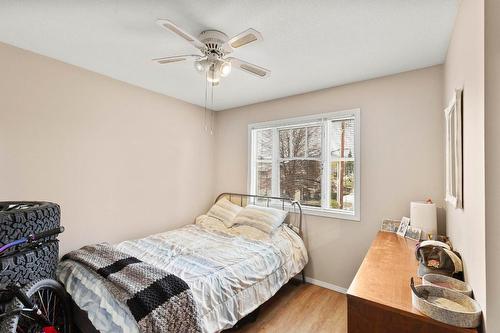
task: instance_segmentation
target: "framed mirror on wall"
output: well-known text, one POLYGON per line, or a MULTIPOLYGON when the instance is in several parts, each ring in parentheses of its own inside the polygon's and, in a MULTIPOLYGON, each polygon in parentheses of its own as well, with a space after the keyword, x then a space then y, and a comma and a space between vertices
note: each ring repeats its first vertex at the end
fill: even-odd
POLYGON ((463 89, 457 89, 454 94, 453 98, 448 107, 444 110, 445 116, 445 126, 446 136, 445 140, 446 148, 445 146, 446 161, 445 165, 446 169, 445 183, 446 189, 446 201, 456 208, 463 208, 463 181, 462 148, 462 105, 463 89))

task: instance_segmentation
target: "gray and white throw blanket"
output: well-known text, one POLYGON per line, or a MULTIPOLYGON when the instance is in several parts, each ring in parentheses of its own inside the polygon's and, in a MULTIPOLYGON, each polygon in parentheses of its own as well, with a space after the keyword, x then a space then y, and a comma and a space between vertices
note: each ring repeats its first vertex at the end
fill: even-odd
POLYGON ((138 324, 139 330, 144 333, 161 332, 201 332, 196 306, 192 293, 185 281, 176 276, 120 251, 110 244, 98 244, 84 247, 65 255, 62 260, 69 259, 80 263, 106 280, 106 287, 116 299, 127 305, 138 324))

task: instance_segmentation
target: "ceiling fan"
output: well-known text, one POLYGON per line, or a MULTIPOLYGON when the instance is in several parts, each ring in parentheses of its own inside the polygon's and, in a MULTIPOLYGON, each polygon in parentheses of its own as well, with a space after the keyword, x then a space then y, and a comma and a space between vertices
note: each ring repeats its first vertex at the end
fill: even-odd
POLYGON ((262 67, 258 66, 234 57, 226 57, 234 50, 262 40, 262 35, 257 31, 251 28, 231 38, 222 32, 215 30, 208 30, 201 32, 198 38, 195 37, 188 33, 169 20, 165 19, 158 19, 157 24, 181 37, 199 50, 202 53, 198 55, 193 54, 164 57, 152 60, 160 64, 165 64, 183 61, 190 59, 194 59, 194 67, 200 73, 205 73, 206 79, 214 85, 218 85, 221 78, 229 75, 233 67, 260 78, 266 78, 270 76, 271 71, 262 67))

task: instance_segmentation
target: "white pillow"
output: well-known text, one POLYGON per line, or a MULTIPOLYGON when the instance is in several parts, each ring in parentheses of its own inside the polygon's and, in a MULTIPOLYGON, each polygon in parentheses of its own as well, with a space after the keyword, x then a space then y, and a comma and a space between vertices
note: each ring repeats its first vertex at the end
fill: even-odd
POLYGON ((229 229, 234 223, 234 219, 236 216, 243 208, 231 202, 228 199, 224 198, 215 203, 211 208, 207 214, 209 216, 218 219, 224 223, 229 229))
POLYGON ((228 229, 223 222, 218 219, 205 215, 201 215, 196 218, 195 223, 196 224, 201 226, 212 230, 227 231, 228 229))
POLYGON ((269 234, 282 224, 287 216, 287 212, 282 210, 277 209, 268 207, 264 207, 252 205, 248 205, 238 214, 234 220, 234 224, 251 226, 265 232, 269 234))

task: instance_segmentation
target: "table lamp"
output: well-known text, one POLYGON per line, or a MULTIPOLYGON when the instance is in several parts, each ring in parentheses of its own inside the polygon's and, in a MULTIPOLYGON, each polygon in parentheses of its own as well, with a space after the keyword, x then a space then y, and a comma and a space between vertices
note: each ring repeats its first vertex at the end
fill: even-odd
POLYGON ((428 235, 437 234, 437 214, 436 205, 429 200, 427 202, 421 201, 411 202, 410 212, 411 224, 413 226, 422 229, 421 239, 428 239, 428 235))

